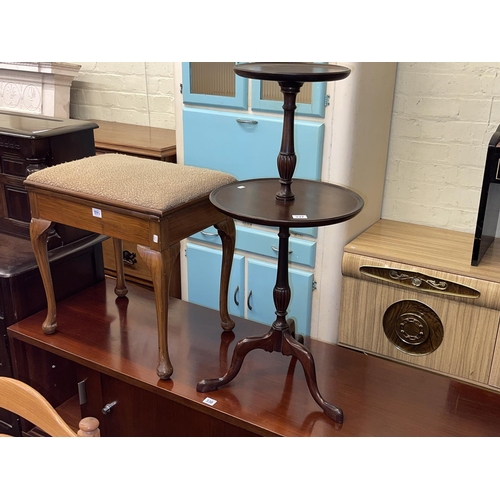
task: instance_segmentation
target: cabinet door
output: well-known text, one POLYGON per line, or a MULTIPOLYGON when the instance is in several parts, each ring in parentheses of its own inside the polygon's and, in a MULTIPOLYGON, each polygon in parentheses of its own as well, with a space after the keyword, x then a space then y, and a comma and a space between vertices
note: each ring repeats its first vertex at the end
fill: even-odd
MULTIPOLYGON (((222 262, 222 251, 204 246, 188 243, 186 254, 187 258, 188 286, 188 301, 206 307, 219 310, 219 298, 220 282, 222 262)), ((228 305, 229 314, 242 317, 244 313, 244 257, 238 254, 234 255, 229 288, 228 305)))
POLYGON ((248 95, 248 79, 237 76, 234 72, 234 62, 186 62, 182 64, 182 78, 183 82, 182 86, 183 102, 186 104, 192 104, 239 109, 247 109, 248 95))
MULTIPOLYGON (((249 252, 267 257, 277 258, 279 241, 277 228, 275 232, 259 230, 252 226, 252 227, 236 225, 236 249, 249 252)), ((289 244, 289 262, 314 268, 316 252, 316 242, 304 239, 290 237, 289 244)), ((221 243, 218 233, 214 226, 212 226, 190 236, 190 239, 196 240, 215 245, 220 245, 221 243)))
MULTIPOLYGON (((270 326, 276 318, 273 296, 273 290, 276 279, 276 264, 266 262, 254 259, 248 259, 247 308, 247 318, 270 326)), ((289 275, 289 282, 291 290, 291 300, 289 305, 287 318, 295 320, 296 332, 305 335, 310 335, 311 311, 313 279, 313 273, 290 268, 289 275)))
MULTIPOLYGON (((280 148, 283 124, 282 117, 276 118, 266 116, 192 108, 184 108, 183 113, 184 153, 184 163, 188 165, 209 168, 232 174, 239 180, 255 178, 278 178, 277 159, 280 148)), ((294 178, 317 180, 321 179, 321 171, 324 131, 324 125, 319 122, 296 120, 294 137, 297 162, 294 178)))
MULTIPOLYGON (((305 82, 296 98, 296 107, 295 114, 300 115, 324 117, 327 103, 326 88, 326 82, 305 82)), ((283 103, 283 95, 278 83, 274 81, 268 81, 252 80, 251 105, 252 110, 261 111, 266 111, 283 113, 282 109, 283 103)))

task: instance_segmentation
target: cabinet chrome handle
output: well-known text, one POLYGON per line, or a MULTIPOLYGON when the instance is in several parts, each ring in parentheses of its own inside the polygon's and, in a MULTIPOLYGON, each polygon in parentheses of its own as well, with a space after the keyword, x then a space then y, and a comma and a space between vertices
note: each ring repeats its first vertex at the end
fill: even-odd
POLYGON ((115 400, 105 405, 102 409, 102 413, 105 414, 109 414, 111 410, 117 403, 117 401, 115 400))
POLYGON ((258 124, 258 121, 254 120, 246 119, 236 119, 237 123, 244 124, 249 124, 254 125, 258 124))
POLYGON ((250 291, 247 298, 247 306, 249 310, 252 310, 252 308, 250 304, 250 299, 252 295, 252 291, 250 289, 250 291))
POLYGON ((239 307, 239 303, 237 299, 237 295, 239 291, 239 286, 237 286, 235 290, 233 299, 237 307, 238 305, 239 307))
POLYGON ((202 234, 206 236, 213 237, 218 236, 218 232, 214 233, 202 230, 201 233, 202 234))
MULTIPOLYGON (((276 252, 279 252, 278 248, 275 246, 271 246, 272 250, 276 252)), ((291 250, 287 252, 290 253, 288 254, 292 254, 294 252, 291 250)))

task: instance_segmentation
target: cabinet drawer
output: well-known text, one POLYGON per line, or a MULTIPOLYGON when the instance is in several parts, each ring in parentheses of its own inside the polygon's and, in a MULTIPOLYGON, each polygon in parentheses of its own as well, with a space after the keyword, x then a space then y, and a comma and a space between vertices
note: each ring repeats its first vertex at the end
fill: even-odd
POLYGON ((469 304, 493 309, 500 310, 500 283, 478 279, 456 273, 451 273, 436 269, 411 265, 396 261, 375 258, 370 256, 344 252, 342 263, 342 275, 354 278, 416 291, 425 294, 437 295, 450 300, 469 303, 469 304))
MULTIPOLYGON (((240 179, 278 177, 277 158, 281 141, 283 122, 281 116, 276 118, 253 114, 214 111, 202 109, 184 108, 183 112, 184 134, 184 164, 215 169, 229 173, 240 179)), ((296 120, 294 139, 297 164, 294 177, 316 180, 320 180, 323 147, 324 125, 318 122, 296 120)))
MULTIPOLYGON (((137 250, 137 244, 132 242, 123 241, 123 251, 131 254, 135 254, 134 261, 126 262, 124 258, 124 272, 126 281, 134 282, 146 287, 153 288, 151 273, 146 263, 140 256, 137 250)), ((105 273, 116 278, 116 267, 113 244, 111 237, 102 243, 103 253, 103 257, 105 273)), ((170 280, 169 296, 179 298, 181 298, 181 289, 180 260, 178 256, 173 268, 170 280)))
MULTIPOLYGON (((236 249, 274 258, 278 256, 278 248, 279 240, 278 235, 271 232, 257 230, 254 228, 242 226, 237 226, 236 243, 236 249)), ((313 267, 315 266, 316 242, 292 237, 290 237, 289 244, 289 261, 292 263, 313 267)), ((216 230, 213 226, 203 231, 197 233, 189 238, 220 245, 221 241, 216 230)))
POLYGON ((24 159, 18 155, 8 154, 10 153, 5 153, 1 155, 0 164, 1 168, 1 172, 5 174, 10 175, 26 178, 26 165, 24 159))
MULTIPOLYGON (((151 272, 144 261, 137 252, 137 244, 123 240, 123 251, 135 254, 135 259, 129 263, 124 263, 125 274, 126 278, 134 278, 142 284, 152 286, 151 272)), ((116 265, 115 261, 113 243, 111 238, 110 238, 103 242, 103 255, 105 271, 112 275, 116 275, 116 265)))

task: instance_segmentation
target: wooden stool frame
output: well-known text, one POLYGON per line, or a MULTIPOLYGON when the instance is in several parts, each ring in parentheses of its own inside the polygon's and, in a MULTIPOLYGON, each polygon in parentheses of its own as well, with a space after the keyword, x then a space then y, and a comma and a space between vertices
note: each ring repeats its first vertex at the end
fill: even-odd
POLYGON ((171 270, 179 253, 181 240, 211 225, 215 226, 222 240, 222 265, 219 302, 221 323, 223 331, 232 331, 235 322, 229 317, 227 299, 235 242, 235 227, 233 219, 221 213, 209 202, 209 193, 163 212, 99 198, 48 186, 27 180, 25 186, 28 192, 31 210, 30 236, 47 297, 47 316, 41 327, 46 334, 54 334, 57 328, 56 303, 47 250, 47 236, 55 222, 113 237, 117 276, 115 292, 117 296, 125 296, 128 290, 125 282, 122 256, 123 240, 132 241, 138 245, 138 252, 145 261, 151 272, 155 297, 158 328, 158 358, 157 373, 160 379, 169 379, 174 371, 168 352, 168 302, 171 270))

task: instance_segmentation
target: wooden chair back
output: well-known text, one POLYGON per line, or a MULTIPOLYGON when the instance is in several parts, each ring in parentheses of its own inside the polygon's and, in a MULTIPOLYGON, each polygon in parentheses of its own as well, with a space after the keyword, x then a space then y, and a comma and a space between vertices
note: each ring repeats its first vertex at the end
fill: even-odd
POLYGON ((27 420, 41 429, 52 437, 100 437, 99 422, 95 417, 87 417, 81 420, 79 424, 79 429, 77 433, 65 422, 49 402, 37 391, 28 385, 18 380, 7 377, 0 377, 0 407, 5 409, 27 420))

